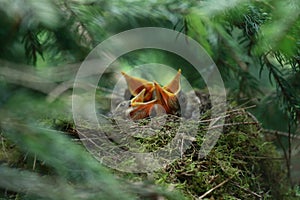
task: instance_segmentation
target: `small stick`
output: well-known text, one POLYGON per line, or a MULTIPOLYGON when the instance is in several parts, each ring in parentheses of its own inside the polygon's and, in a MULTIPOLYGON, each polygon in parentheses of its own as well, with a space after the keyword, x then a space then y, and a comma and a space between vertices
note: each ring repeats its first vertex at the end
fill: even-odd
POLYGON ((230 182, 232 183, 237 187, 241 189, 246 192, 247 192, 256 197, 260 199, 262 198, 262 196, 246 188, 242 187, 239 185, 237 185, 239 184, 233 181, 230 182))
POLYGON ((254 125, 258 123, 256 122, 236 122, 238 123, 233 123, 220 125, 212 126, 207 129, 209 130, 222 127, 224 126, 228 126, 243 125, 254 125))
POLYGON ((222 182, 206 192, 197 199, 201 200, 202 199, 212 192, 218 188, 222 186, 233 178, 235 176, 232 176, 228 178, 222 182))
MULTIPOLYGON (((267 129, 262 129, 262 133, 263 132, 267 134, 270 134, 283 136, 288 137, 288 133, 280 131, 267 129)), ((293 139, 295 139, 300 140, 300 136, 299 136, 295 134, 294 134, 290 137, 293 139)))
POLYGON ((250 156, 238 155, 238 154, 234 156, 236 156, 242 158, 258 159, 265 159, 278 160, 282 160, 285 158, 279 157, 274 157, 260 156, 250 156))
POLYGON ((32 170, 35 170, 36 166, 36 163, 37 159, 36 154, 34 154, 34 158, 32 170))

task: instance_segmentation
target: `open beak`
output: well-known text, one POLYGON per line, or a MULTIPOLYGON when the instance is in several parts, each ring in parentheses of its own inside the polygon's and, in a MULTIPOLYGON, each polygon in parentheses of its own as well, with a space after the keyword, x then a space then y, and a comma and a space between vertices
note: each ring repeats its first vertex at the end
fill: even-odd
POLYGON ((157 103, 162 105, 164 108, 167 114, 172 114, 176 113, 179 109, 179 104, 176 95, 170 92, 169 92, 165 89, 161 87, 158 83, 154 82, 156 94, 157 103))
POLYGON ((180 78, 181 74, 181 70, 179 69, 176 75, 170 83, 163 87, 162 87, 156 82, 150 82, 146 80, 139 78, 133 77, 129 75, 124 72, 121 73, 125 77, 130 93, 135 97, 131 101, 130 107, 128 110, 128 115, 134 120, 142 119, 150 116, 152 109, 154 109, 157 104, 161 105, 167 114, 176 114, 180 108, 179 103, 177 97, 181 89, 180 78), (155 96, 153 95, 155 90, 155 96))
POLYGON ((131 106, 136 106, 141 105, 138 103, 144 102, 144 97, 146 89, 144 88, 143 90, 132 99, 131 100, 131 106))
POLYGON ((144 96, 144 101, 148 101, 152 99, 153 92, 154 90, 154 86, 152 82, 147 81, 147 80, 135 77, 129 75, 124 72, 121 72, 123 76, 124 76, 128 86, 128 88, 130 92, 133 96, 137 96, 143 89, 145 89, 144 96))
POLYGON ((176 95, 180 92, 181 88, 180 79, 181 73, 181 69, 179 69, 176 75, 170 83, 163 87, 163 88, 169 92, 170 92, 176 95))
POLYGON ((150 116, 151 110, 156 103, 157 105, 157 101, 156 99, 145 103, 143 102, 136 102, 130 109, 129 115, 132 120, 136 120, 145 118, 150 116))

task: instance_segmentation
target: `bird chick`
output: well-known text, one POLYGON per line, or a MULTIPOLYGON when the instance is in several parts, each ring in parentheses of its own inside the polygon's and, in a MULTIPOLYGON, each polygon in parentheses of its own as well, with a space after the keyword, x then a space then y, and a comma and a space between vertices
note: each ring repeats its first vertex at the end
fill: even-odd
POLYGON ((128 88, 131 94, 134 98, 131 99, 129 108, 124 112, 127 113, 130 118, 134 120, 142 119, 147 117, 152 116, 153 113, 160 114, 164 113, 169 114, 177 114, 180 107, 177 95, 180 93, 181 89, 180 78, 181 74, 181 70, 179 69, 176 75, 167 85, 162 87, 155 81, 151 82, 144 79, 139 78, 131 76, 122 71, 122 74, 126 80, 128 88), (161 110, 164 109, 164 111, 161 110))

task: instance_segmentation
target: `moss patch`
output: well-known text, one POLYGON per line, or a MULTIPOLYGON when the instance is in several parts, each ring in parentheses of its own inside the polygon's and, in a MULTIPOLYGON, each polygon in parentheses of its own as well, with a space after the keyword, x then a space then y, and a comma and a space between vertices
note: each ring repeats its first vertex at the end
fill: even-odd
MULTIPOLYGON (((94 136, 98 136, 97 140, 93 141, 90 145, 96 144, 101 146, 103 142, 99 136, 99 131, 107 130, 102 134, 103 138, 108 138, 116 145, 106 150, 108 153, 116 148, 122 148, 127 151, 140 152, 155 152, 163 148, 171 142, 178 133, 182 134, 183 142, 187 142, 188 149, 184 150, 180 149, 180 145, 171 150, 178 156, 163 168, 151 173, 126 173, 114 171, 116 175, 124 177, 134 182, 146 180, 168 188, 175 188, 183 192, 187 198, 192 199, 201 197, 211 199, 284 199, 287 191, 287 186, 284 178, 285 174, 281 167, 281 161, 273 145, 270 143, 265 142, 260 132, 260 126, 256 121, 249 113, 242 109, 231 110, 227 112, 223 131, 214 147, 205 158, 199 158, 199 152, 205 135, 208 129, 210 120, 210 115, 209 111, 203 114, 200 120, 194 121, 193 120, 183 121, 180 117, 172 116, 162 116, 165 121, 162 127, 158 129, 155 125, 146 132, 145 131, 151 124, 149 118, 135 122, 127 131, 121 131, 112 127, 107 128, 102 127, 100 130, 89 129, 89 123, 84 129, 90 134, 85 137, 94 136)), ((43 172, 42 161, 30 161, 29 167, 19 162, 25 162, 24 157, 16 147, 9 148, 11 144, 2 137, 4 141, 2 148, 3 150, 0 155, 2 160, 12 166, 17 165, 22 168, 31 168, 35 162, 40 173, 45 174, 49 174, 49 168, 43 172)), ((133 158, 129 157, 122 163, 125 167, 137 161, 133 158)), ((69 124, 66 129, 64 122, 61 129, 71 130, 72 134, 76 131, 69 124)), ((86 139, 84 136, 79 134, 80 139, 86 139)), ((75 133, 76 137, 70 137, 71 139, 78 138, 75 133)), ((95 155, 99 152, 95 148, 95 155)))
MULTIPOLYGON (((187 197, 192 199, 201 197, 211 199, 283 199, 286 192, 285 177, 285 173, 281 167, 282 160, 271 143, 265 142, 260 132, 260 126, 251 114, 242 109, 228 111, 225 121, 224 131, 220 136, 215 146, 205 158, 200 158, 199 153, 203 140, 208 128, 209 116, 209 112, 203 115, 199 122, 194 122, 189 120, 185 125, 181 126, 181 132, 185 133, 191 144, 187 150, 181 153, 180 157, 174 160, 164 168, 151 174, 151 178, 156 183, 161 185, 174 187, 182 191, 187 197), (196 138, 193 134, 189 135, 189 133, 197 131, 196 138)), ((140 137, 140 131, 145 129, 135 129, 134 138, 140 145, 139 151, 148 152, 154 152, 162 148, 170 142, 178 130, 178 125, 180 118, 169 116, 163 127, 152 135, 147 137, 140 137)), ((145 180, 148 178, 143 174, 126 174, 126 178, 130 177, 134 180, 145 180)), ((139 122, 140 127, 146 126, 145 120, 139 122)), ((127 150, 131 150, 130 146, 127 150)))

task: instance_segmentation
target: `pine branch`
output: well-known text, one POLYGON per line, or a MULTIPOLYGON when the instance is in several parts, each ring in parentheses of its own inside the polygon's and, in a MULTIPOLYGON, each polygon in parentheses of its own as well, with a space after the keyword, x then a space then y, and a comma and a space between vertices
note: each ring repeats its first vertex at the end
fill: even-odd
POLYGON ((28 30, 26 34, 24 36, 22 41, 24 44, 26 57, 28 58, 28 63, 35 65, 37 60, 37 56, 40 55, 44 60, 43 55, 42 45, 40 42, 38 38, 38 32, 36 31, 28 30))

